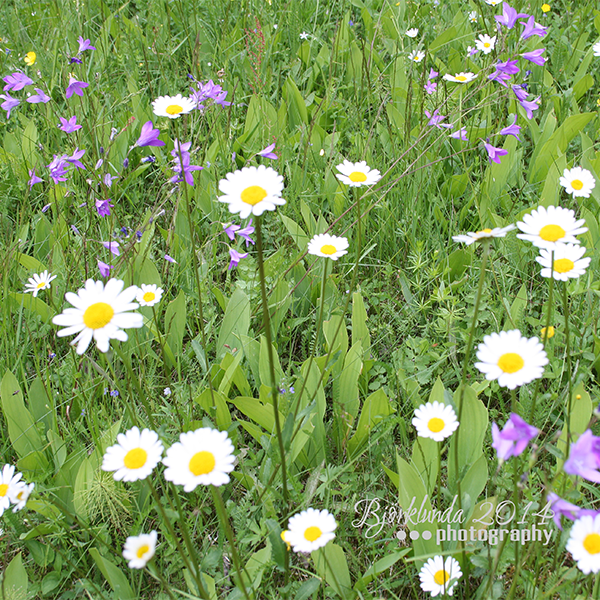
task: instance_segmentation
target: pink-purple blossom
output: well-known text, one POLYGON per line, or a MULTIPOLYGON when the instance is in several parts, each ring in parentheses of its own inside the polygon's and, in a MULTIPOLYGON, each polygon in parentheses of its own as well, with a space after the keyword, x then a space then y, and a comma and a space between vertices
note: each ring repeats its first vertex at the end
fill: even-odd
POLYGON ((197 88, 191 88, 191 98, 196 104, 196 108, 199 110, 203 110, 206 108, 205 104, 208 100, 212 100, 213 104, 218 104, 222 106, 228 106, 232 103, 225 100, 228 92, 224 91, 220 85, 216 84, 210 79, 207 83, 203 84, 200 82, 196 82, 197 88))
POLYGON ((26 99, 27 102, 32 104, 39 103, 48 103, 51 99, 43 90, 38 88, 33 88, 37 93, 30 96, 26 99))
POLYGON ((563 470, 569 474, 579 476, 596 483, 600 483, 600 473, 598 470, 600 467, 600 437, 594 436, 589 428, 579 437, 577 441, 571 444, 570 448, 569 457, 564 463, 563 470))
POLYGON ((67 180, 67 168, 66 168, 68 164, 66 160, 67 156, 65 155, 54 155, 51 163, 46 166, 50 172, 50 176, 55 184, 67 180))
POLYGON ((81 163, 79 159, 82 158, 86 151, 85 150, 81 150, 77 147, 76 149, 70 157, 66 157, 66 161, 77 168, 85 170, 85 166, 81 163))
POLYGON ((110 198, 105 200, 96 199, 95 203, 97 212, 100 217, 110 216, 111 214, 110 208, 114 207, 114 205, 110 203, 111 199, 110 198))
POLYGON ((240 229, 240 226, 232 223, 228 223, 230 224, 222 224, 224 231, 230 240, 232 242, 235 238, 235 232, 240 229))
POLYGON ((73 76, 70 76, 69 83, 66 89, 66 99, 72 98, 73 94, 83 97, 83 89, 89 86, 89 84, 85 82, 76 80, 73 76))
POLYGON ((449 137, 463 141, 468 141, 466 128, 463 127, 458 130, 457 131, 450 134, 449 133, 449 137))
POLYGON ((96 50, 96 48, 95 47, 91 45, 91 43, 90 39, 85 39, 81 36, 79 36, 78 39, 79 48, 78 52, 81 53, 87 50, 96 50))
POLYGON ((541 48, 543 49, 539 49, 529 52, 523 53, 521 56, 525 59, 539 66, 543 66, 548 59, 541 56, 545 49, 546 48, 541 48))
POLYGON ((452 126, 448 124, 442 124, 441 122, 447 118, 446 116, 439 115, 439 110, 435 109, 432 115, 428 110, 424 111, 426 116, 429 118, 428 125, 435 127, 439 129, 445 128, 449 128, 452 126))
POLYGON ((499 461, 502 462, 513 456, 517 456, 521 455, 531 440, 538 435, 539 430, 525 422, 520 416, 515 413, 511 413, 509 418, 501 432, 495 422, 492 425, 492 436, 493 440, 492 447, 496 449, 499 461))
POLYGON ((534 16, 530 16, 526 23, 522 21, 520 23, 526 27, 521 34, 521 39, 525 40, 535 35, 540 37, 544 37, 547 33, 547 29, 540 25, 535 22, 534 16))
POLYGON ((513 124, 510 125, 502 129, 499 133, 501 135, 510 135, 514 136, 517 140, 521 141, 518 135, 521 129, 521 126, 517 125, 517 120, 518 116, 515 114, 514 120, 513 124))
POLYGON ((0 108, 1 108, 7 111, 7 119, 10 119, 11 110, 20 104, 20 100, 12 97, 8 94, 0 94, 0 98, 6 101, 0 104, 0 108))
POLYGON ((64 117, 59 117, 61 122, 61 126, 60 124, 58 128, 67 133, 71 133, 77 130, 82 128, 82 125, 77 124, 77 116, 75 115, 68 119, 62 118, 64 117))
POLYGON ((30 191, 34 185, 38 183, 42 183, 43 179, 37 176, 34 167, 34 169, 29 170, 29 174, 30 178, 28 182, 29 187, 30 191))
POLYGON ((176 139, 174 142, 174 148, 171 152, 173 159, 173 165, 172 169, 176 174, 169 180, 173 183, 178 183, 184 180, 189 185, 194 186, 193 171, 202 170, 203 167, 190 164, 191 160, 189 150, 191 146, 191 142, 181 143, 176 139))
POLYGON ((16 72, 11 75, 4 77, 3 80, 6 84, 3 89, 5 91, 14 91, 14 92, 22 90, 26 86, 33 84, 33 80, 23 73, 19 72, 16 72))
POLYGON ((109 241, 105 242, 101 242, 101 243, 105 248, 109 249, 112 254, 116 256, 120 256, 120 244, 116 241, 109 241))
POLYGON ((273 143, 268 146, 262 150, 258 152, 258 156, 259 155, 264 158, 275 159, 279 158, 278 157, 275 153, 271 152, 273 151, 275 147, 275 143, 273 143))
POLYGON ((424 89, 426 93, 430 95, 434 93, 435 93, 438 84, 437 83, 432 81, 428 81, 425 85, 424 83, 424 89))
POLYGON ((553 519, 557 527, 562 531, 561 516, 565 517, 572 521, 574 521, 584 516, 590 516, 594 517, 600 512, 590 509, 583 509, 580 507, 559 497, 556 493, 552 492, 547 495, 547 500, 550 504, 550 507, 554 514, 553 519))
POLYGON ((171 263, 177 264, 177 261, 167 254, 165 254, 164 257, 164 259, 171 263))
POLYGON ((525 109, 528 120, 533 118, 533 111, 538 110, 539 106, 540 96, 538 96, 535 100, 531 101, 521 100, 519 102, 524 109, 525 109))
POLYGON ((103 262, 98 259, 97 262, 100 273, 102 277, 109 277, 110 275, 110 270, 114 268, 114 267, 103 262))
POLYGON ((250 243, 255 244, 254 240, 249 237, 253 232, 254 234, 255 229, 252 225, 252 220, 251 218, 248 224, 245 228, 238 230, 237 234, 244 239, 247 247, 250 243))
POLYGON ((503 25, 509 29, 511 29, 516 25, 517 19, 530 16, 526 13, 519 13, 505 2, 504 1, 503 5, 503 15, 497 15, 493 18, 501 25, 503 25))
POLYGON ((489 161, 499 164, 501 163, 500 157, 508 154, 508 151, 504 149, 492 146, 492 145, 484 141, 484 145, 489 157, 489 161))
POLYGON ((135 145, 140 147, 149 146, 165 146, 165 142, 158 139, 159 138, 160 130, 158 129, 154 129, 152 121, 147 121, 142 127, 140 136, 135 145))
POLYGON ((231 260, 229 265, 228 270, 230 270, 238 266, 240 260, 248 256, 248 252, 243 254, 232 248, 229 248, 229 252, 231 260))

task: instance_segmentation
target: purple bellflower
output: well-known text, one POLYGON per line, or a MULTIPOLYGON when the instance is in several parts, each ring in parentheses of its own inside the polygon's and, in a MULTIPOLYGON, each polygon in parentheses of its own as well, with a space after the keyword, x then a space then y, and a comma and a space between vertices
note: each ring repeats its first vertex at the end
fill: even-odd
POLYGON ((496 71, 488 76, 489 80, 495 81, 507 88, 508 87, 505 82, 509 81, 512 78, 511 75, 497 69, 496 71))
POLYGON ((435 79, 439 74, 438 72, 434 71, 433 67, 432 69, 431 67, 428 77, 429 80, 435 79))
POLYGON ((191 142, 181 143, 176 139, 174 142, 174 148, 171 152, 173 159, 174 166, 172 168, 175 174, 170 180, 173 183, 178 183, 184 180, 191 186, 194 186, 193 171, 204 169, 202 167, 189 164, 191 160, 189 150, 191 146, 191 142))
POLYGON ((67 156, 65 155, 57 156, 59 155, 54 155, 52 160, 50 164, 46 166, 50 172, 50 176, 55 184, 58 184, 58 182, 67 180, 67 170, 66 168, 68 164, 66 160, 67 156))
POLYGON ((116 256, 120 256, 120 251, 119 246, 121 245, 117 242, 115 241, 107 242, 102 242, 101 243, 105 248, 109 249, 112 254, 116 256))
POLYGON ((519 102, 523 101, 527 98, 528 94, 528 93, 525 88, 521 85, 511 85, 512 89, 519 102))
POLYGON ((171 263, 178 264, 177 261, 167 254, 165 254, 164 257, 165 260, 171 263))
POLYGON ((424 85, 424 90, 427 94, 432 95, 430 94, 436 93, 435 92, 437 88, 437 83, 430 81, 424 85))
POLYGON ((535 100, 531 101, 527 101, 525 100, 519 101, 522 107, 525 109, 528 119, 533 119, 533 111, 538 110, 539 106, 540 96, 538 96, 535 100))
POLYGON ((492 424, 492 432, 493 442, 492 446, 496 449, 499 461, 502 462, 513 456, 517 456, 521 455, 531 440, 538 435, 539 431, 538 429, 526 423, 520 416, 515 413, 511 413, 509 418, 501 432, 495 423, 492 424))
POLYGON ((96 199, 96 209, 99 216, 102 217, 110 216, 111 214, 110 208, 114 207, 114 205, 110 203, 111 198, 104 200, 96 199))
POLYGON ((78 57, 71 57, 69 60, 69 64, 81 64, 84 62, 78 57))
POLYGON ((29 174, 30 178, 28 182, 29 187, 30 191, 34 185, 38 183, 42 183, 43 181, 44 180, 37 176, 35 172, 35 168, 31 170, 29 170, 29 174))
POLYGON ((456 131, 456 132, 449 134, 449 137, 463 141, 468 141, 466 128, 463 127, 456 131))
POLYGON ((498 62, 495 66, 497 70, 507 74, 512 75, 519 73, 520 69, 516 66, 519 60, 515 59, 516 60, 508 60, 505 62, 498 62))
POLYGON ((501 25, 503 25, 509 29, 513 29, 517 21, 517 19, 531 16, 525 13, 519 13, 505 2, 504 1, 503 5, 503 13, 501 16, 497 15, 493 18, 501 25))
POLYGON ((29 103, 35 104, 36 103, 48 103, 51 99, 43 90, 38 88, 33 89, 38 93, 28 97, 26 100, 29 103))
POLYGON ((6 84, 3 89, 5 91, 20 91, 25 87, 29 85, 33 84, 33 80, 31 79, 23 73, 16 72, 11 75, 4 77, 3 80, 6 84))
POLYGON ((544 37, 547 33, 547 29, 544 27, 536 23, 535 22, 534 16, 529 16, 529 18, 526 22, 520 21, 525 27, 521 35, 521 39, 525 40, 535 35, 540 37, 544 37))
POLYGON ((249 236, 254 233, 255 229, 252 225, 252 220, 251 218, 248 224, 245 228, 238 230, 237 234, 244 239, 247 247, 250 243, 254 245, 256 243, 249 236))
POLYGON ((489 161, 499 164, 501 163, 500 157, 508 154, 507 150, 495 147, 488 143, 484 141, 484 145, 489 157, 489 161))
POLYGON ((77 124, 77 117, 73 116, 67 120, 66 118, 59 117, 61 124, 58 128, 67 133, 71 133, 77 130, 82 128, 82 126, 77 124))
POLYGON ((69 157, 66 157, 66 161, 77 168, 85 170, 85 166, 81 163, 79 159, 82 158, 86 151, 85 150, 81 150, 77 147, 73 154, 69 157))
POLYGON ((110 270, 114 268, 114 267, 107 264, 102 261, 98 260, 97 261, 99 270, 102 277, 109 277, 110 275, 110 270))
POLYGON ((451 128, 451 125, 447 124, 442 124, 441 122, 446 119, 446 116, 439 115, 438 109, 436 109, 432 115, 429 111, 425 110, 425 115, 429 118, 428 125, 435 127, 439 129, 446 128, 451 128))
POLYGON ((90 39, 85 39, 81 36, 78 37, 79 48, 78 52, 81 53, 87 50, 96 50, 96 48, 95 47, 91 45, 91 43, 90 39))
POLYGON ((11 110, 20 104, 20 100, 12 97, 8 94, 0 94, 0 98, 6 101, 0 104, 0 108, 1 108, 7 111, 7 119, 10 119, 11 110))
POLYGON ((275 153, 271 152, 273 151, 275 147, 275 143, 273 143, 268 146, 262 150, 258 152, 258 155, 264 158, 274 159, 278 159, 278 157, 275 153))
POLYGON ((195 102, 197 110, 204 110, 206 107, 204 103, 211 99, 214 104, 218 104, 224 107, 231 105, 231 102, 227 102, 225 99, 228 93, 229 92, 224 91, 220 85, 216 84, 210 79, 207 83, 203 84, 201 82, 197 82, 197 89, 191 87, 191 100, 195 102))
POLYGON ((248 256, 248 253, 241 254, 233 248, 229 248, 229 252, 231 259, 228 269, 229 270, 230 270, 238 266, 240 260, 248 256))
POLYGON ((158 138, 161 130, 154 129, 152 121, 147 121, 142 127, 140 136, 135 145, 140 147, 147 146, 165 146, 165 142, 161 141, 158 138))
POLYGON ((71 98, 73 94, 83 97, 83 89, 87 87, 90 84, 80 81, 76 80, 74 77, 70 76, 69 84, 66 89, 66 97, 67 99, 71 98))
POLYGON ((598 470, 600 467, 600 438, 593 435, 591 430, 588 429, 579 437, 577 441, 571 444, 570 449, 569 457, 564 464, 563 469, 568 474, 579 476, 596 483, 600 483, 600 473, 598 470))
POLYGON ((541 56, 545 49, 539 49, 529 52, 527 52, 521 55, 523 58, 539 66, 543 66, 548 59, 541 56))
POLYGON ((560 518, 562 516, 574 521, 584 516, 590 516, 594 517, 600 512, 592 509, 583 509, 561 498, 556 493, 552 492, 547 495, 547 501, 551 504, 550 508, 554 512, 553 519, 557 527, 561 530, 563 529, 560 518))
POLYGON ((234 241, 235 237, 235 232, 240 229, 240 226, 232 223, 228 223, 230 224, 222 224, 224 231, 230 240, 230 241, 234 241))
POLYGON ((504 136, 510 135, 514 136, 517 140, 521 141, 518 135, 521 129, 521 126, 517 125, 517 121, 518 115, 515 114, 514 123, 502 129, 499 133, 501 135, 506 135, 504 136))

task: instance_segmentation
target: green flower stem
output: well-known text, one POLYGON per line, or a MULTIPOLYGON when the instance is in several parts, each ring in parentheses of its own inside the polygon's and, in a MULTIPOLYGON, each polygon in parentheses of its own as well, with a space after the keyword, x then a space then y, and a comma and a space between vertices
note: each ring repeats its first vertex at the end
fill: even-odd
MULTIPOLYGON (((486 267, 490 250, 490 239, 485 238, 482 240, 483 250, 483 254, 480 269, 480 275, 474 309, 473 317, 466 349, 461 380, 458 407, 458 418, 459 426, 454 435, 453 441, 455 450, 454 454, 455 464, 455 475, 457 479, 458 503, 459 510, 462 510, 462 499, 461 480, 459 476, 459 442, 461 429, 460 424, 462 420, 462 414, 466 384, 467 372, 470 361, 478 315, 479 307, 482 295, 486 267)), ((465 570, 465 579, 466 583, 465 596, 468 600, 470 593, 468 584, 470 571, 464 547, 464 543, 461 543, 462 549, 462 560, 465 570)))
POLYGON ((287 486, 287 474, 285 458, 285 452, 278 408, 278 383, 276 380, 272 347, 270 316, 266 291, 264 265, 263 245, 261 224, 262 216, 256 216, 256 234, 257 238, 256 243, 258 258, 259 275, 263 309, 263 323, 267 345, 271 383, 271 388, 275 425, 279 448, 281 461, 283 495, 285 507, 284 515, 284 519, 287 519, 289 508, 289 500, 287 486))
MULTIPOLYGON (((515 456, 513 459, 513 501, 515 508, 514 522, 518 524, 519 518, 519 509, 518 511, 520 496, 518 484, 519 480, 519 470, 518 466, 521 461, 521 456, 515 456)), ((516 591, 519 574, 520 574, 521 562, 519 558, 520 554, 520 545, 518 541, 515 541, 515 569, 509 593, 508 600, 512 600, 516 591)))
POLYGON ((571 430, 570 425, 570 419, 572 404, 572 374, 571 351, 570 340, 569 317, 569 306, 567 290, 567 282, 563 282, 562 292, 563 300, 563 310, 565 326, 566 347, 567 361, 568 393, 566 423, 567 428, 566 447, 566 455, 565 460, 569 459, 571 430))
MULTIPOLYGON (((222 496, 218 487, 211 485, 210 488, 213 499, 221 525, 225 531, 231 550, 233 562, 239 577, 240 584, 246 600, 250 600, 242 574, 242 568, 235 544, 234 536, 222 496)), ((248 579, 248 583, 251 584, 251 580, 244 568, 244 573, 248 579)))
MULTIPOLYGON (((547 342, 549 329, 552 316, 554 277, 550 277, 549 288, 548 306, 546 324, 542 341, 544 348, 545 348, 547 342)), ((537 378, 536 382, 529 419, 529 423, 531 424, 534 418, 537 400, 541 378, 537 378)), ((554 249, 551 252, 551 264, 550 271, 552 276, 554 269, 554 249)))

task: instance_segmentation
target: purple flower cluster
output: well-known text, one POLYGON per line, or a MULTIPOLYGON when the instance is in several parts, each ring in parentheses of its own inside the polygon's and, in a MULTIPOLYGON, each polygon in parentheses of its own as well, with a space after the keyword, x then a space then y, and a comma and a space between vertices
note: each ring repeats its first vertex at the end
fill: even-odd
POLYGON ((202 170, 203 167, 189 164, 191 160, 189 150, 191 146, 191 142, 181 143, 176 139, 174 142, 174 148, 171 152, 173 159, 174 166, 172 168, 175 173, 175 175, 169 180, 174 183, 178 183, 185 180, 188 185, 194 186, 193 171, 202 170))
POLYGON ((538 429, 526 423, 520 416, 515 413, 511 413, 509 419, 501 431, 495 423, 492 424, 493 449, 496 449, 499 461, 502 462, 513 456, 517 456, 521 455, 531 440, 538 435, 539 431, 538 429))
POLYGON ((235 237, 235 233, 244 239, 247 247, 250 243, 255 244, 254 240, 251 239, 250 236, 256 230, 252 225, 252 218, 249 222, 245 228, 241 229, 240 226, 231 223, 229 224, 223 224, 224 231, 230 240, 234 241, 235 237))
POLYGON ((217 104, 223 106, 223 107, 231 105, 231 102, 226 101, 227 91, 224 91, 220 85, 216 84, 211 80, 206 83, 196 82, 196 88, 191 87, 191 100, 195 102, 197 110, 205 110, 207 107, 206 103, 211 100, 213 104, 217 104))

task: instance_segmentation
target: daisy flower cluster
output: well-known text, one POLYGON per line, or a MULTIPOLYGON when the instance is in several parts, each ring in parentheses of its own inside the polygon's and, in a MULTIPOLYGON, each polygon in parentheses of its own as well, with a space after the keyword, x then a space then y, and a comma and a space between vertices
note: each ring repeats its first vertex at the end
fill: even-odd
POLYGON ((22 509, 26 504, 29 497, 35 486, 34 483, 27 484, 22 478, 22 473, 18 473, 13 465, 5 464, 0 474, 0 516, 13 504, 12 512, 16 512, 22 509))

